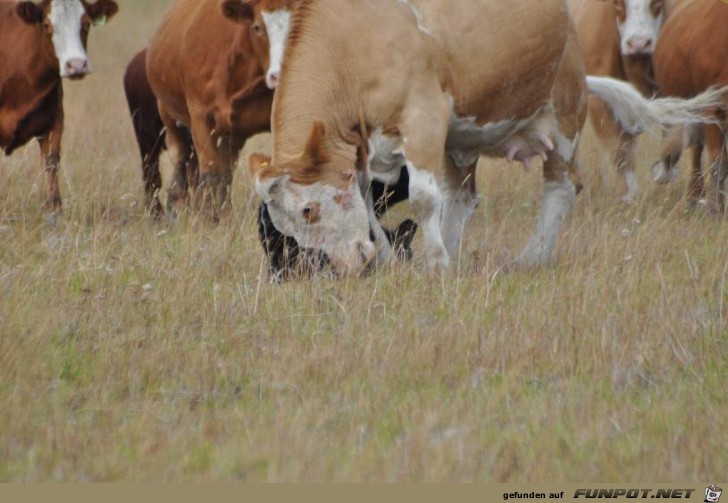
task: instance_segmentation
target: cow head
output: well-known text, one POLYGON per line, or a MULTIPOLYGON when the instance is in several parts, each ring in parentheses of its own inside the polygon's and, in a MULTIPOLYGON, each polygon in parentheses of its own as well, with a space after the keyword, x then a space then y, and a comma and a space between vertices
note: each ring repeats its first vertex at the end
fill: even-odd
POLYGON ((17 4, 17 12, 20 18, 30 24, 37 24, 42 26, 51 39, 54 52, 59 64, 60 76, 66 78, 79 79, 92 72, 86 49, 89 30, 92 24, 101 25, 118 12, 118 6, 114 0, 97 0, 94 4, 83 0, 43 0, 38 3, 31 1, 22 1, 17 4))
POLYGON ((223 15, 232 21, 240 23, 250 23, 252 40, 255 53, 260 59, 261 66, 266 69, 266 84, 271 89, 275 89, 278 85, 286 43, 290 27, 292 14, 295 7, 295 0, 224 0, 221 4, 223 15))
POLYGON ((259 195, 267 205, 272 222, 279 231, 294 238, 301 247, 323 251, 329 258, 336 272, 341 275, 359 274, 376 256, 376 249, 370 238, 368 215, 354 165, 348 166, 336 166, 327 152, 324 123, 316 120, 304 150, 298 157, 273 166, 269 157, 261 154, 252 154, 249 160, 249 169, 259 195))
POLYGON ((617 26, 620 36, 620 48, 622 55, 628 57, 652 55, 664 20, 664 6, 665 0, 610 0, 614 2, 617 26))

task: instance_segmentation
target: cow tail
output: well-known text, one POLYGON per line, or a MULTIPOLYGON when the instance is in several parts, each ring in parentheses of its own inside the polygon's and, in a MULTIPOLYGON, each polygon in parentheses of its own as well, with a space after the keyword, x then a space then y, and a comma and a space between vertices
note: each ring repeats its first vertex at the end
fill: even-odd
POLYGON ((595 95, 606 103, 616 121, 624 132, 634 135, 649 131, 658 132, 677 127, 683 127, 693 124, 716 124, 720 122, 716 115, 716 109, 728 109, 728 87, 710 89, 691 99, 669 98, 646 98, 632 85, 623 81, 606 77, 586 76, 588 92, 595 95))

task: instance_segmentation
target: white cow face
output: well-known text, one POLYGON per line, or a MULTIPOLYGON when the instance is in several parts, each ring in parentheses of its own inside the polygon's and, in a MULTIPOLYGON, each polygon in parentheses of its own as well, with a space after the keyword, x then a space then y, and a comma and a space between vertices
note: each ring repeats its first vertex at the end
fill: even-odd
POLYGON ((267 30, 270 47, 270 65, 266 74, 266 84, 271 89, 275 89, 279 83, 285 49, 291 22, 291 11, 284 9, 280 9, 272 12, 263 12, 263 19, 267 30))
POLYGON ((368 215, 354 168, 338 171, 336 175, 325 177, 320 167, 330 161, 324 147, 324 128, 322 123, 316 122, 304 152, 300 157, 277 166, 271 166, 269 157, 255 153, 249 159, 249 168, 259 195, 267 205, 273 223, 279 231, 296 239, 301 247, 323 251, 329 258, 337 274, 344 276, 357 275, 376 257, 376 248, 370 239, 368 215))
POLYGON ((664 0, 614 0, 617 26, 620 36, 620 47, 622 55, 627 57, 642 56, 648 56, 652 54, 656 45, 664 19, 664 0))
POLYGON ((60 76, 64 78, 79 79, 92 72, 86 49, 89 31, 92 24, 103 24, 118 11, 118 7, 114 0, 99 0, 94 3, 90 3, 83 0, 44 0, 39 3, 28 1, 20 2, 17 7, 17 11, 22 20, 31 24, 41 24, 50 37, 55 54, 59 64, 60 76))
POLYGON ((261 65, 266 70, 266 84, 271 89, 275 89, 279 82, 282 65, 283 57, 290 28, 292 12, 295 7, 295 0, 225 0, 221 4, 224 16, 237 23, 249 23, 254 49, 261 65))

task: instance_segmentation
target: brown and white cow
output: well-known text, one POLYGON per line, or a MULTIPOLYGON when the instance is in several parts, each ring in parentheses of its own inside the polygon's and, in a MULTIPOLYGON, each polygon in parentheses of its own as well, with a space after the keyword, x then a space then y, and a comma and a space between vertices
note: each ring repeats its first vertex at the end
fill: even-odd
POLYGON ((229 203, 229 188, 232 178, 232 168, 242 147, 250 136, 270 129, 270 113, 273 96, 272 90, 278 83, 281 62, 295 0, 179 0, 170 10, 151 40, 146 57, 146 71, 150 86, 157 100, 159 113, 166 130, 166 141, 175 166, 168 194, 168 206, 172 214, 186 198, 188 182, 186 174, 190 157, 196 152, 200 175, 200 186, 205 192, 206 203, 213 219, 218 219, 220 210, 229 203))
MULTIPOLYGON (((690 98, 712 87, 728 86, 728 65, 725 51, 728 47, 728 3, 722 0, 686 0, 679 3, 663 29, 663 35, 655 48, 654 63, 656 80, 662 95, 690 98)), ((667 182, 677 176, 677 165, 684 147, 693 147, 692 158, 691 180, 688 192, 688 204, 693 207, 704 195, 705 189, 702 162, 703 149, 706 147, 711 176, 710 202, 721 212, 725 211, 725 181, 728 175, 728 90, 723 97, 723 105, 711 114, 716 123, 706 125, 696 124, 682 130, 678 128, 661 155, 662 159, 653 169, 653 177, 667 182)))
MULTIPOLYGON (((568 4, 579 34, 587 74, 612 77, 630 82, 647 97, 654 95, 656 91, 652 69, 652 53, 659 39, 662 26, 672 8, 673 0, 569 0, 568 4)), ((589 101, 589 118, 597 137, 608 156, 613 156, 612 161, 623 178, 622 200, 633 203, 638 191, 638 183, 634 172, 636 135, 623 131, 615 122, 603 101, 592 97, 589 101)))
POLYGON ((324 250, 340 274, 356 274, 373 259, 388 260, 392 253, 373 215, 371 197, 363 198, 362 187, 368 187, 370 178, 385 180, 405 163, 410 175, 409 199, 424 236, 425 256, 429 268, 446 267, 458 252, 462 233, 475 208, 475 168, 480 155, 515 159, 527 166, 534 157, 543 159, 544 198, 536 230, 516 260, 517 265, 538 265, 550 259, 561 225, 575 198, 580 176, 574 158, 586 112, 587 88, 609 102, 620 124, 632 129, 646 127, 645 118, 668 119, 677 109, 680 119, 695 118, 694 103, 657 108, 626 83, 606 78, 586 78, 575 29, 563 0, 368 0, 305 0, 295 15, 273 111, 274 159, 254 153, 248 162, 252 177, 276 227, 305 247, 324 250), (375 246, 370 237, 370 226, 375 229, 375 246), (518 36, 513 37, 516 19, 518 36))
POLYGON ((57 177, 60 161, 61 140, 63 131, 63 97, 62 78, 81 79, 92 71, 86 50, 88 35, 92 24, 102 24, 117 12, 118 7, 114 0, 97 0, 94 4, 83 0, 44 0, 40 2, 0 0, 0 146, 7 156, 32 139, 37 139, 40 145, 43 167, 47 175, 47 190, 44 208, 52 222, 61 211, 61 198, 57 177))

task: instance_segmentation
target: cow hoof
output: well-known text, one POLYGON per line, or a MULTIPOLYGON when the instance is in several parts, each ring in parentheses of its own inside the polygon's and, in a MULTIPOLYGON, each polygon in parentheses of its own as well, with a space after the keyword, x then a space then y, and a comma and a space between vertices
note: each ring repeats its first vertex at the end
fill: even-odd
POLYGON ((53 228, 53 229, 57 228, 62 216, 62 211, 52 211, 54 212, 45 213, 44 218, 48 227, 53 228))
POLYGON ((678 170, 675 168, 668 170, 663 162, 659 161, 652 166, 651 170, 653 181, 661 185, 665 185, 671 183, 675 181, 678 175, 678 170))
POLYGON ((634 204, 636 199, 635 195, 631 194, 626 194, 620 198, 621 202, 626 205, 630 206, 634 204))

